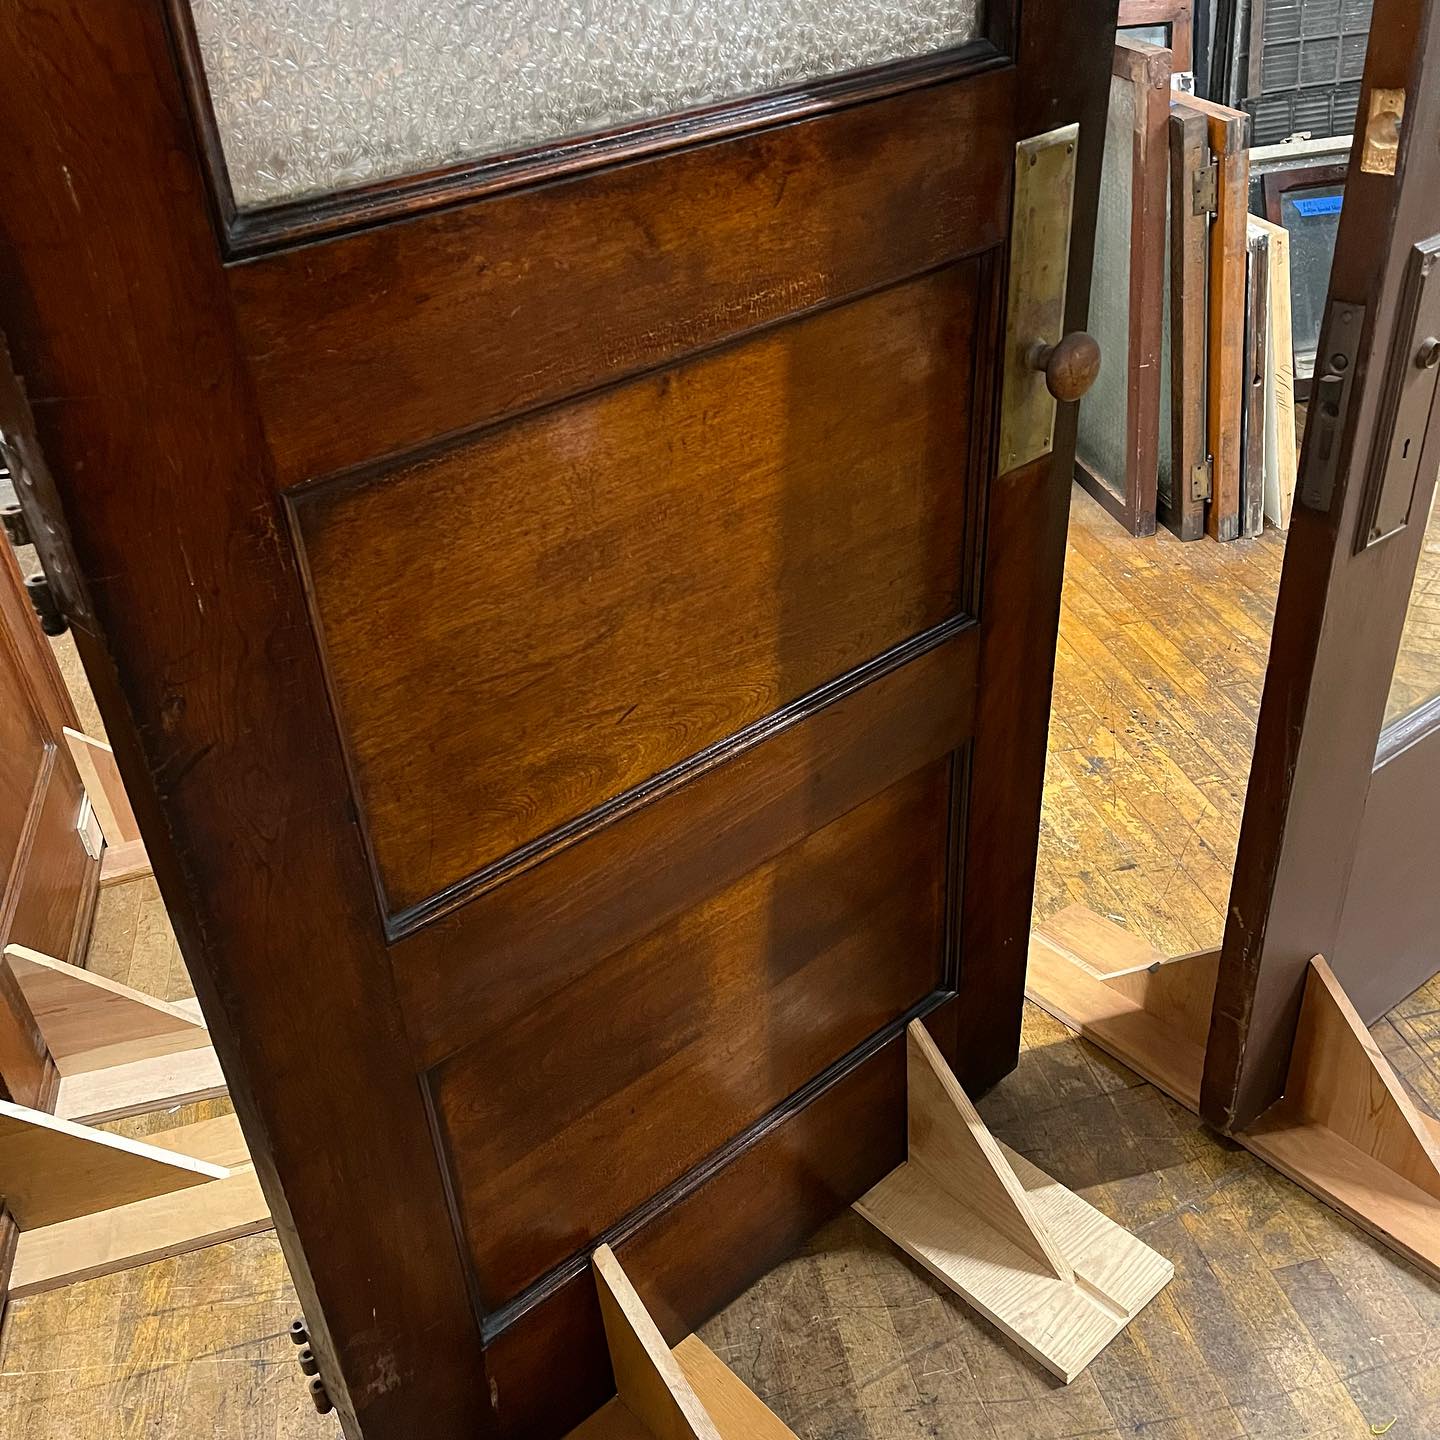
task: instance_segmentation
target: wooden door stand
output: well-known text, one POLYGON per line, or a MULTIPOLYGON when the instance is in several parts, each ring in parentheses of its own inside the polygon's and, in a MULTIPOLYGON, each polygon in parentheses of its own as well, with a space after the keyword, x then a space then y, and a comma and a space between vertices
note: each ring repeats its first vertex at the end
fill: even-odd
POLYGON ((991 1135, 923 1026, 915 1020, 908 1030, 908 1159, 856 1203, 856 1211, 1068 1385, 1172 1278, 1174 1265, 991 1135))
POLYGON ((92 813, 100 828, 105 847, 102 853, 100 884, 106 886, 150 873, 150 863, 110 745, 65 726, 63 735, 81 778, 92 813))
POLYGON ((24 1295, 269 1227, 270 1218, 234 1116, 181 1126, 140 1142, 93 1128, 93 1123, 224 1095, 224 1083, 205 1027, 191 1006, 172 1005, 22 946, 10 945, 3 956, 60 1076, 55 1113, 7 1103, 0 1105, 0 1197, 20 1231, 9 1279, 0 1294, 24 1295))
POLYGON ((568 1440, 795 1440, 794 1434, 693 1334, 671 1351, 608 1245, 600 1247, 591 1258, 617 1390, 616 1397, 569 1434, 568 1440))
MULTIPOLYGON (((1440 1122, 1418 1111, 1322 956, 1311 959, 1284 1094, 1258 1121, 1233 1137, 1303 1188, 1433 1275, 1440 1277, 1440 1122)), ((1219 952, 1168 959, 1112 922, 1075 905, 1036 928, 1030 944, 1026 997, 1197 1113, 1219 952)))

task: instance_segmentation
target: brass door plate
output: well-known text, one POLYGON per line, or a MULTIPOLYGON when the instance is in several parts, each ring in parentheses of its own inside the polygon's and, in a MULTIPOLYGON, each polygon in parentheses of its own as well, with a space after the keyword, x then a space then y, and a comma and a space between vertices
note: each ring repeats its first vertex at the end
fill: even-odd
POLYGON ((1405 89, 1377 88, 1371 90, 1361 158, 1361 170, 1367 173, 1395 175, 1406 96, 1405 89))
POLYGON ((999 470, 1002 474, 1044 456, 1052 450, 1056 407, 1042 372, 1035 369, 1029 357, 1033 347, 1054 345, 1063 335, 1079 126, 1074 123, 1017 143, 1004 358, 999 470))

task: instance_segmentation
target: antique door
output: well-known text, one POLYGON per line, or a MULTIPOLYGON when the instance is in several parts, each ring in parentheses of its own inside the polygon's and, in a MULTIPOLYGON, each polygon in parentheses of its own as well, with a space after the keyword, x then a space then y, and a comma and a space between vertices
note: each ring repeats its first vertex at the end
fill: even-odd
POLYGON ((1308 960, 1322 953, 1368 1024, 1440 969, 1440 841, 1434 821, 1440 810, 1440 524, 1434 502, 1440 461, 1440 414, 1434 407, 1440 364, 1440 124, 1440 18, 1433 0, 1378 0, 1346 185, 1282 579, 1207 1055, 1203 1109, 1214 1123, 1240 1129, 1278 1098, 1284 1081, 1308 960))
MULTIPOLYGON (((1093 375, 1084 341, 1061 342, 1067 166, 1078 163, 1069 273, 1088 277, 1114 2, 684 3, 280 4, 270 0, 28 0, 0 7, 0 313, 15 371, 0 423, 89 671, 277 1220, 331 1395, 351 1436, 561 1435, 610 1390, 588 1255, 608 1239, 673 1341, 903 1156, 904 1023, 922 1015, 968 1085, 984 1088, 1015 1061, 1075 420, 1044 389, 1075 397, 1093 375), (1048 177, 1051 200, 1025 210, 1024 314, 1050 320, 1005 336, 1016 145, 1048 177), (1003 355, 1009 451, 1000 451, 1003 355)), ((1062 318, 1083 324, 1086 286, 1072 283, 1062 318)))
MULTIPOLYGON (((85 791, 60 731, 77 723, 57 665, 25 592, 16 556, 0 536, 0 947, 15 942, 73 962, 86 941, 99 878, 99 862, 90 856, 77 828, 85 791)), ((0 1098, 46 1110, 53 1105, 58 1074, 10 969, 0 963, 0 1098)))

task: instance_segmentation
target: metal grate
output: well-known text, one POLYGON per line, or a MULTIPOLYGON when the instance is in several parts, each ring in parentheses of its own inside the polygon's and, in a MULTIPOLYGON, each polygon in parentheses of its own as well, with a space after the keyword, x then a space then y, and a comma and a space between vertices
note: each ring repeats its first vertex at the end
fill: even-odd
POLYGON ((1315 136, 1345 135, 1353 130, 1367 45, 1373 0, 1250 0, 1262 36, 1258 67, 1250 62, 1248 46, 1242 73, 1249 75, 1248 97, 1244 103, 1253 120, 1253 144, 1277 143, 1303 131, 1315 136))

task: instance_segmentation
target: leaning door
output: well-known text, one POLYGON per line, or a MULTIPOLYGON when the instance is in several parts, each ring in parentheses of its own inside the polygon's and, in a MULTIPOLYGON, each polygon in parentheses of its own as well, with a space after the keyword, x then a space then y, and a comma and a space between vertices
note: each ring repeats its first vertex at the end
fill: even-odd
POLYGON ((1286 553, 1206 1062, 1203 1112, 1215 1124, 1241 1129, 1278 1098, 1284 1082, 1308 960, 1323 953, 1364 1020, 1373 1021, 1440 969, 1440 893, 1434 880, 1440 853, 1433 820, 1440 804, 1440 563, 1434 505, 1440 458, 1440 157, 1433 142, 1440 125, 1440 10, 1429 0, 1383 0, 1377 3, 1310 401, 1296 504, 1286 553))
POLYGON ((3 427, 37 502, 53 582, 76 623, 136 810, 274 1209, 328 1386, 352 1436, 561 1435, 611 1387, 587 1255, 608 1240, 674 1340, 904 1156, 904 1024, 922 1015, 966 1083, 983 1088, 1015 1063, 1074 425, 1068 406, 1094 372, 1079 326, 1088 269, 1114 3, 763 4, 391 6, 362 21, 254 0, 113 6, 38 0, 6 8, 0 212, 9 274, 0 305, 16 369, 3 427))

